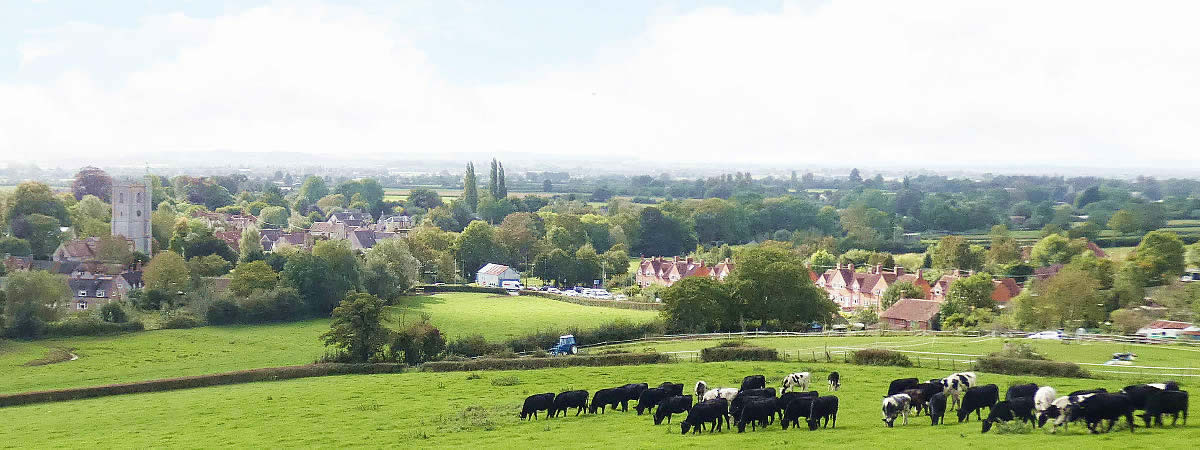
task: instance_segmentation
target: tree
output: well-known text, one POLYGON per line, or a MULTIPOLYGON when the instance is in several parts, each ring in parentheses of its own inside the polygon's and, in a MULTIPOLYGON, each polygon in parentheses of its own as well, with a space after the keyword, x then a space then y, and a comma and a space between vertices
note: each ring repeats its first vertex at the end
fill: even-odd
POLYGON ((1118 330, 1121 334, 1132 334, 1154 321, 1154 319, 1147 316, 1139 310, 1133 309, 1120 309, 1110 313, 1110 319, 1112 326, 1118 330))
POLYGON ((264 250, 261 241, 261 234, 257 227, 249 226, 242 231, 239 243, 239 264, 243 264, 264 259, 264 250))
POLYGON ((270 290, 275 288, 278 284, 279 274, 268 265, 265 261, 259 260, 241 264, 233 271, 233 275, 229 285, 229 291, 234 294, 241 297, 246 297, 256 290, 270 290))
POLYGON ((992 227, 990 234, 991 240, 991 244, 988 250, 988 254, 987 258, 990 263, 995 265, 1015 263, 1019 261, 1021 257, 1021 252, 1019 244, 1010 234, 1006 226, 1002 225, 997 225, 992 227))
POLYGON ((925 291, 911 282, 902 281, 890 285, 884 292, 881 297, 881 301, 880 308, 885 309, 891 306, 900 299, 925 299, 925 291))
POLYGON ((814 285, 809 277, 809 272, 792 252, 780 247, 765 245, 745 250, 738 255, 736 268, 726 281, 731 287, 733 296, 740 304, 741 318, 759 321, 759 326, 765 327, 768 320, 775 320, 784 328, 806 328, 808 323, 815 321, 826 323, 837 309, 825 292, 814 285))
POLYGON ((591 286, 595 280, 600 278, 603 267, 603 262, 593 247, 589 244, 585 244, 576 251, 575 256, 575 279, 585 282, 586 285, 591 286))
POLYGON ((1052 234, 1043 238, 1034 245, 1031 251, 1031 261, 1037 268, 1056 264, 1065 264, 1087 251, 1087 240, 1080 239, 1072 240, 1060 234, 1052 234))
POLYGON ((86 195, 93 195, 101 199, 106 202, 111 202, 112 184, 112 178, 104 171, 95 167, 88 166, 81 169, 76 173, 72 185, 72 192, 77 200, 81 200, 86 195))
POLYGON ((426 188, 415 188, 410 191, 407 200, 407 204, 428 210, 436 208, 443 205, 441 197, 436 191, 426 188))
POLYGON ((964 237, 951 235, 942 238, 930 251, 933 268, 948 269, 977 270, 981 268, 983 263, 980 252, 974 251, 964 237))
POLYGON ((545 179, 542 186, 543 188, 543 192, 553 192, 553 184, 549 179, 545 179))
POLYGON ((468 207, 475 212, 479 201, 479 196, 477 184, 477 179, 474 167, 473 162, 468 162, 464 177, 464 184, 463 199, 468 207))
POLYGON ((809 266, 810 270, 820 273, 827 269, 834 268, 837 263, 837 258, 829 252, 823 249, 818 249, 809 256, 809 266))
POLYGON ((389 360, 403 360, 406 364, 414 365, 434 359, 445 350, 446 344, 445 339, 438 329, 425 321, 421 321, 410 326, 399 332, 395 333, 389 346, 389 360))
POLYGON ((0 237, 0 255, 27 256, 32 255, 32 248, 30 244, 27 240, 11 236, 0 237))
POLYGON ((683 332, 702 333, 736 329, 738 317, 728 315, 738 310, 725 284, 707 277, 688 277, 680 280, 660 293, 664 307, 661 313, 667 323, 668 329, 683 332))
POLYGON ((51 190, 46 184, 35 182, 26 182, 19 185, 9 199, 7 218, 9 223, 13 224, 18 217, 38 214, 55 218, 63 226, 70 226, 71 222, 69 213, 66 207, 62 202, 51 190))
POLYGON ((499 178, 497 187, 496 198, 503 199, 507 198, 508 194, 505 177, 505 172, 502 164, 499 164, 498 174, 499 178))
POLYGON ((299 293, 307 309, 313 313, 321 315, 327 314, 336 306, 337 298, 334 284, 326 281, 330 271, 329 264, 326 260, 305 252, 297 251, 288 257, 281 274, 281 280, 299 293))
POLYGON ((1166 278, 1179 276, 1184 270, 1184 244, 1174 232, 1162 231, 1151 231, 1145 235, 1135 250, 1134 255, 1130 258, 1143 272, 1150 285, 1156 285, 1164 283, 1166 278))
MULTIPOLYGON (((1188 246, 1185 258, 1188 265, 1193 267, 1200 266, 1200 242, 1198 242, 1188 246)), ((3 239, 0 239, 0 249, 3 248, 3 239)), ((1 253, 4 250, 0 250, 1 253)))
POLYGON ((476 220, 470 223, 458 237, 457 244, 459 259, 463 264, 464 270, 472 273, 480 268, 485 264, 494 261, 499 255, 500 246, 496 241, 494 228, 485 222, 476 220))
POLYGON ((991 296, 995 288, 994 284, 990 275, 983 273, 979 273, 968 277, 956 279, 950 285, 946 294, 946 300, 942 307, 942 315, 946 316, 956 313, 968 313, 976 309, 984 309, 991 310, 995 308, 995 302, 991 296))
POLYGON ((1017 318, 1021 325, 1029 329, 1070 328, 1094 326, 1104 319, 1104 299, 1099 290, 1099 283, 1088 272, 1072 266, 1066 266, 1056 275, 1048 280, 1034 283, 1033 294, 1024 293, 1017 298, 1017 318))
POLYGON ((407 242, 402 239, 386 239, 376 244, 367 255, 362 276, 362 284, 367 292, 385 300, 395 298, 412 288, 419 280, 421 263, 411 254, 407 242))
POLYGON ((665 214, 659 209, 655 207, 646 207, 640 212, 638 224, 641 232, 634 249, 635 252, 647 255, 665 256, 683 254, 686 250, 695 248, 697 242, 694 229, 675 217, 665 214))
POLYGON ((55 320, 58 306, 70 299, 71 293, 64 276, 54 274, 44 271, 17 271, 8 276, 4 285, 4 322, 5 334, 10 337, 27 338, 37 337, 44 331, 45 323, 55 320))
POLYGON ((1123 234, 1129 234, 1137 231, 1138 227, 1137 218, 1130 211, 1122 209, 1116 212, 1109 220, 1107 224, 1108 228, 1123 234))
POLYGON ((286 208, 278 206, 267 206, 260 210, 259 218, 265 223, 275 228, 282 228, 287 226, 289 215, 286 208))
POLYGON ((354 362, 368 362, 379 353, 388 336, 388 332, 381 322, 384 302, 371 294, 353 293, 340 302, 333 310, 331 316, 330 330, 320 336, 326 346, 332 346, 341 350, 354 362))
POLYGON ((22 239, 29 243, 33 257, 37 259, 49 259, 49 255, 55 250, 62 241, 61 224, 57 218, 41 214, 29 214, 17 217, 11 224, 12 232, 15 237, 22 239))
POLYGON ((145 269, 143 275, 145 290, 159 290, 171 294, 184 291, 190 284, 190 271, 188 265, 181 255, 173 251, 168 250, 155 255, 145 269))
POLYGON ((329 188, 321 177, 309 175, 302 184, 298 192, 297 198, 298 208, 304 214, 307 207, 314 205, 321 199, 329 194, 329 188))
POLYGON ((858 169, 857 168, 853 168, 850 173, 848 177, 848 181, 853 184, 861 184, 863 180, 858 169))
POLYGON ((329 270, 323 277, 331 289, 334 298, 340 298, 350 291, 358 289, 359 283, 359 262, 350 246, 349 240, 328 240, 319 242, 313 247, 312 254, 317 257, 322 259, 327 263, 329 270))
POLYGON ((314 205, 326 214, 333 212, 338 211, 346 207, 348 203, 347 197, 341 194, 330 194, 319 199, 314 205))
POLYGON ((133 255, 133 251, 130 247, 129 241, 120 236, 101 237, 97 243, 95 252, 97 260, 104 262, 110 263, 129 264, 133 255))
POLYGON ((1083 191, 1076 197, 1075 204, 1076 208, 1081 209, 1088 205, 1102 200, 1103 198, 1098 186, 1091 186, 1083 191))
POLYGON ((544 225, 540 217, 533 213, 521 212, 507 215, 496 230, 496 238, 505 248, 510 262, 519 263, 529 263, 534 256, 540 243, 540 238, 544 233, 544 225))
POLYGON ((128 316, 124 309, 118 303, 110 302, 102 306, 100 310, 100 317, 102 321, 112 323, 124 323, 128 321, 128 316))

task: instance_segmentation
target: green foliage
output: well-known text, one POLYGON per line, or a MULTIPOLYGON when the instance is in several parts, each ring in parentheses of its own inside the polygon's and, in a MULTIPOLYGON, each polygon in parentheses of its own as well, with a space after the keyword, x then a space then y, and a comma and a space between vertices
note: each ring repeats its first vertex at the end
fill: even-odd
POLYGON ((912 367, 913 363, 907 356, 902 353, 893 350, 881 349, 865 349, 856 351, 851 354, 851 363, 861 365, 884 366, 912 367))
POLYGON ((1072 266, 1066 266, 1057 275, 1043 282, 1035 282, 1032 294, 1022 294, 1017 305, 1018 321, 1027 328, 1032 329, 1093 327, 1103 321, 1105 314, 1104 305, 1105 299, 1099 290, 1099 283, 1088 272, 1072 266))
POLYGON ((143 323, 137 321, 114 323, 103 321, 93 316, 84 315, 73 317, 60 321, 47 324, 45 328, 45 337, 97 336, 109 335, 127 332, 144 331, 143 323))
POLYGON ((1073 240, 1059 234, 1052 234, 1042 239, 1033 246, 1031 253, 1031 260, 1036 266, 1041 267, 1056 264, 1066 264, 1076 257, 1087 251, 1087 241, 1082 239, 1077 239, 1073 240))
POLYGON ((446 348, 446 353, 449 354, 470 357, 475 357, 493 354, 508 350, 506 346, 500 344, 488 342, 485 337, 479 334, 473 334, 451 341, 446 348))
POLYGON ((764 245, 743 251, 736 259, 737 265, 735 270, 725 281, 731 288, 732 297, 740 304, 738 310, 744 320, 758 320, 760 327, 765 327, 769 320, 777 322, 782 329, 804 329, 813 321, 825 323, 837 309, 826 293, 811 282, 808 271, 796 255, 782 248, 764 245))
POLYGON ((820 273, 827 269, 835 267, 837 263, 837 258, 829 252, 823 249, 818 249, 810 255, 808 262, 812 271, 820 273))
POLYGON ((982 248, 974 248, 961 236, 950 235, 942 238, 929 252, 932 263, 932 267, 942 269, 978 270, 982 268, 985 256, 982 248))
POLYGON ((256 290, 269 290, 274 288, 278 284, 279 274, 274 271, 265 261, 254 261, 252 262, 240 264, 233 273, 229 286, 230 292, 241 297, 246 297, 256 290))
POLYGON ((5 302, 3 306, 4 318, 4 334, 10 337, 33 338, 40 336, 44 330, 45 324, 57 318, 56 306, 62 304, 72 297, 64 277, 43 271, 18 271, 8 276, 4 284, 5 302))
POLYGON ((683 254, 688 250, 694 248, 697 242, 694 229, 683 220, 667 214, 655 207, 646 207, 640 212, 638 220, 638 227, 641 231, 639 238, 633 248, 634 252, 647 255, 657 255, 662 256, 683 254))
POLYGON ((437 328, 425 322, 419 322, 393 334, 388 348, 389 360, 397 361, 401 360, 407 364, 414 365, 427 361, 436 360, 446 349, 446 339, 437 328))
POLYGON ((503 359, 481 358, 464 361, 441 361, 424 363, 421 367, 422 371, 439 372, 462 371, 503 370, 524 370, 563 367, 584 366, 609 366, 655 364, 668 362, 668 355, 654 353, 624 353, 618 354, 576 356, 548 358, 521 358, 503 359))
POLYGON ((1074 363, 1013 358, 993 356, 979 357, 975 364, 975 370, 985 372, 1013 375, 1024 375, 1075 378, 1091 378, 1091 374, 1074 363))
POLYGON ((1167 279, 1178 276, 1184 272, 1184 244, 1174 232, 1164 231, 1151 231, 1145 235, 1130 259, 1143 273, 1147 281, 1151 285, 1162 284, 1167 279))
POLYGON ((37 259, 48 259, 50 255, 65 238, 60 230, 62 222, 54 217, 36 213, 14 217, 10 223, 12 232, 15 237, 23 239, 29 243, 33 257, 37 259))
POLYGON ((680 280, 660 293, 664 306, 662 314, 670 329, 688 332, 706 332, 734 329, 737 325, 739 305, 735 303, 725 284, 706 277, 689 277, 680 280))
POLYGON ((378 243, 367 255, 361 276, 363 286, 367 292, 384 299, 391 299, 408 291, 419 281, 420 263, 410 252, 407 242, 401 239, 387 239, 378 243))
POLYGON ((128 321, 128 316, 124 309, 118 304, 114 302, 110 302, 103 305, 100 309, 100 317, 104 322, 113 323, 124 323, 128 321))
POLYGON ((240 310, 237 303, 228 299, 218 299, 209 305, 205 313, 206 322, 211 325, 225 325, 238 322, 240 310))
POLYGON ((181 255, 172 251, 164 251, 154 256, 143 272, 144 287, 148 290, 158 290, 170 293, 186 290, 190 284, 191 276, 188 266, 181 255))
POLYGON ((230 262, 216 255, 206 255, 204 256, 198 256, 190 258, 187 262, 188 267, 192 275, 192 279, 198 279, 202 277, 216 277, 224 275, 229 272, 230 266, 230 262))
POLYGON ((11 236, 0 237, 0 255, 8 254, 15 256, 30 256, 32 253, 32 248, 30 245, 29 241, 11 236))
POLYGON ((701 349, 701 360, 705 362, 732 361, 779 361, 778 351, 773 348, 757 347, 753 346, 733 347, 718 346, 701 349))
POLYGON ((458 237, 457 245, 459 258, 462 262, 466 272, 473 273, 485 264, 498 259, 500 246, 496 241, 494 227, 482 221, 472 221, 458 237))
POLYGON ((15 224, 16 219, 23 216, 38 215, 48 216, 55 219, 63 226, 71 225, 70 215, 62 201, 55 195, 47 184, 36 182, 24 182, 17 186, 16 191, 8 198, 7 219, 10 224, 15 224))
POLYGON ((915 299, 925 299, 925 290, 911 282, 903 281, 891 284, 884 292, 881 297, 881 308, 885 309, 895 304, 898 300, 906 298, 915 299))
POLYGON ((240 321, 247 323, 260 323, 277 322, 296 319, 305 316, 306 309, 301 296, 293 287, 277 287, 270 290, 256 290, 247 297, 240 300, 238 304, 240 321))
POLYGON ((991 296, 995 288, 991 276, 985 273, 979 273, 968 277, 956 279, 950 285, 945 295, 946 299, 942 309, 944 315, 956 312, 966 312, 978 308, 991 310, 995 308, 995 302, 991 296))
POLYGON ((987 356, 1030 360, 1049 360, 1029 344, 1020 342, 1012 343, 1006 342, 1003 347, 999 352, 992 352, 987 356))
POLYGON ((388 333, 380 321, 383 307, 382 300, 369 294, 353 293, 348 296, 332 311, 330 330, 320 336, 326 346, 330 346, 346 353, 354 362, 366 362, 372 360, 379 352, 386 340, 388 333))
POLYGON ((198 327, 202 324, 200 320, 190 313, 181 311, 164 312, 164 319, 161 324, 162 329, 185 329, 198 327))

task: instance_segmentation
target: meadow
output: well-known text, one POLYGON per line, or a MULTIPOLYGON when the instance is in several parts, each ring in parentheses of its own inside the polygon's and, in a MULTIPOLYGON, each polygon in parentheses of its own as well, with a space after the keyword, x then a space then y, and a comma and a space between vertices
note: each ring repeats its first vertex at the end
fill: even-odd
MULTIPOLYGON (((0 341, 0 393, 75 387, 311 363, 326 352, 318 337, 328 329, 328 319, 314 319, 300 322, 260 325, 210 326, 181 330, 158 330, 110 336, 61 338, 32 341, 0 341), (60 349, 69 351, 78 356, 78 360, 33 366, 27 364, 60 349)), ((588 328, 618 319, 645 321, 656 318, 656 312, 585 306, 536 297, 516 297, 469 293, 445 293, 430 296, 408 297, 389 309, 391 320, 387 323, 395 328, 400 321, 411 322, 421 319, 424 312, 450 339, 480 333, 492 341, 548 329, 588 328)))
MULTIPOLYGON (((818 448, 994 448, 1017 446, 1032 448, 1190 448, 1200 436, 1200 425, 1128 431, 1120 427, 1110 434, 1091 435, 1079 424, 1053 435, 1040 428, 1014 434, 980 433, 980 423, 973 417, 963 425, 951 416, 945 425, 932 427, 926 417, 912 417, 909 424, 889 429, 880 422, 880 399, 891 379, 911 376, 924 379, 946 376, 945 370, 783 362, 733 362, 725 363, 689 363, 466 373, 423 373, 341 376, 258 383, 0 408, 0 437, 6 445, 22 447, 311 447, 562 448, 765 448, 791 445, 818 448), (737 386, 744 375, 763 373, 776 388, 787 372, 812 371, 818 392, 830 394, 823 380, 832 369, 841 373, 840 408, 835 429, 782 429, 776 424, 758 431, 709 433, 681 436, 678 414, 671 424, 653 425, 650 416, 637 416, 632 410, 528 421, 517 419, 524 397, 536 393, 583 389, 591 391, 632 382, 656 384, 667 381, 684 383, 689 391, 699 378, 714 386, 737 386)), ((1002 389, 1022 381, 1054 385, 1060 392, 1097 387, 1120 389, 1123 381, 1018 377, 980 373, 980 383, 995 383, 1002 389)))

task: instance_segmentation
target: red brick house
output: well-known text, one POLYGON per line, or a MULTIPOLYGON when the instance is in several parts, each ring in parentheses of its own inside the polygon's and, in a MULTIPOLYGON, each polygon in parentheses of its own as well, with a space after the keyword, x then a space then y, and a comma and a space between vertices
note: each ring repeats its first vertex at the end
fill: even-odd
POLYGON ((901 267, 897 267, 890 271, 884 271, 879 264, 865 272, 856 272, 853 264, 843 266, 839 264, 836 268, 828 270, 822 274, 814 276, 814 283, 825 290, 831 299, 844 310, 855 310, 863 308, 878 308, 883 292, 889 287, 900 282, 909 282, 923 289, 927 296, 930 290, 929 284, 922 276, 924 272, 920 270, 915 274, 909 274, 901 267))
MULTIPOLYGON (((955 268, 954 270, 944 275, 931 285, 931 291, 928 299, 940 302, 945 301, 945 297, 951 284, 958 279, 965 278, 973 275, 973 271, 962 272, 955 268)), ((1019 284, 1012 278, 1002 278, 1004 279, 993 280, 994 288, 991 297, 997 304, 1003 306, 1014 297, 1020 294, 1021 288, 1019 284)))
POLYGON ((652 258, 643 258, 635 276, 638 285, 642 287, 653 285, 670 286, 679 280, 688 277, 699 276, 708 277, 722 282, 734 270, 734 264, 727 258, 718 264, 710 266, 703 260, 696 261, 691 258, 681 258, 677 257, 669 258, 656 257, 652 258))
POLYGON ((941 303, 936 301, 912 299, 900 299, 880 315, 880 328, 885 328, 899 330, 932 330, 932 318, 938 313, 941 303))

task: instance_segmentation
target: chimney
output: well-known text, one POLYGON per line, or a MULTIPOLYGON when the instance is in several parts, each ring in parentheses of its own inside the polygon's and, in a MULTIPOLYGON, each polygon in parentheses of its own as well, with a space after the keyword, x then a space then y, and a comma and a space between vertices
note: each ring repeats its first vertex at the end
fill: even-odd
POLYGON ((876 264, 875 268, 874 269, 874 274, 881 274, 882 272, 882 264, 876 264))
POLYGON ((898 276, 904 275, 905 273, 905 269, 901 266, 898 265, 894 267, 893 273, 898 276))
POLYGON ((836 267, 838 271, 842 269, 842 265, 839 260, 836 267))
POLYGON ((702 259, 700 259, 699 262, 699 266, 701 267, 705 267, 705 261, 702 259))
POLYGON ((691 264, 693 263, 693 258, 691 257, 687 257, 686 259, 686 263, 690 265, 691 264))
POLYGON ((923 276, 924 272, 923 273, 923 268, 919 268, 916 274, 916 276, 919 280, 923 280, 923 276))
POLYGON ((724 260, 724 263, 729 264, 731 262, 730 258, 726 257, 724 260))
POLYGON ((968 277, 973 275, 974 272, 973 269, 971 269, 967 271, 967 275, 968 277))

